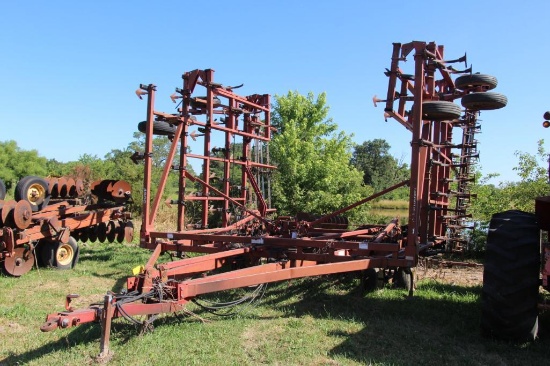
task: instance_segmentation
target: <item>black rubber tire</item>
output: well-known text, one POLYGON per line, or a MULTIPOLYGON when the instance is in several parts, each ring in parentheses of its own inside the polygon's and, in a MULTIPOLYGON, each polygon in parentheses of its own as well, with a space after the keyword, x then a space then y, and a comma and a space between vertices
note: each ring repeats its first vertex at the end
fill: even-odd
POLYGON ((538 330, 538 309, 540 261, 540 234, 535 215, 515 210, 493 215, 490 225, 487 241, 481 301, 482 305, 482 314, 481 325, 482 333, 487 336, 506 340, 523 341, 530 341, 536 338, 538 330))
POLYGON ((468 75, 464 75, 456 78, 455 83, 455 88, 462 90, 466 90, 471 88, 482 87, 486 90, 491 90, 495 88, 498 84, 496 77, 490 75, 480 74, 472 74, 468 75))
POLYGON ((503 95, 503 94, 491 92, 480 92, 476 93, 471 93, 463 96, 461 102, 462 106, 470 110, 493 110, 502 108, 506 106, 508 101, 506 96, 503 95))
POLYGON ((41 247, 40 253, 41 263, 46 266, 62 270, 72 269, 77 265, 79 258, 79 247, 76 239, 71 236, 66 244, 59 242, 45 242, 41 243, 42 249, 41 247), (61 250, 64 253, 70 253, 69 257, 60 261, 58 258, 61 250))
POLYGON ((6 193, 6 188, 5 184, 1 178, 0 181, 0 200, 4 200, 6 193))
POLYGON ((462 113, 461 107, 453 102, 445 101, 427 101, 422 103, 422 111, 423 119, 433 121, 452 120, 456 119, 460 117, 462 113))
MULTIPOLYGON (((175 134, 177 128, 176 126, 165 121, 153 121, 153 134, 156 135, 166 136, 170 136, 175 134)), ((143 133, 147 132, 146 131, 146 121, 143 121, 138 123, 138 130, 143 133)))
POLYGON ((48 187, 48 183, 45 179, 35 176, 26 176, 18 182, 16 186, 14 195, 16 201, 25 200, 29 202, 31 206, 33 212, 40 211, 48 205, 51 196, 48 187), (29 198, 30 191, 38 192, 38 198, 29 198))
POLYGON ((403 289, 410 290, 412 281, 412 271, 410 268, 406 268, 400 267, 395 272, 393 278, 393 287, 399 289, 403 289))

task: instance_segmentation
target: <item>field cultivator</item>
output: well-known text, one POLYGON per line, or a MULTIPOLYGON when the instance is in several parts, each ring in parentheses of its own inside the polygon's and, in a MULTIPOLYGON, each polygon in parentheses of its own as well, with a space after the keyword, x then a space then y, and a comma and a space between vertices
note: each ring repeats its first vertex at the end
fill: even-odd
POLYGON ((0 262, 5 273, 17 277, 26 273, 36 264, 62 269, 71 269, 78 263, 79 249, 77 241, 112 241, 132 240, 133 228, 129 213, 125 209, 125 203, 130 199, 131 189, 126 181, 104 180, 94 181, 86 191, 83 180, 64 177, 43 179, 35 176, 27 176, 20 180, 15 187, 15 200, 4 200, 6 191, 4 183, 0 181, 0 262))
MULTIPOLYGON (((144 326, 157 314, 181 311, 190 300, 200 305, 203 294, 303 277, 348 272, 360 274, 364 289, 372 289, 380 279, 389 280, 413 293, 411 268, 417 265, 419 254, 445 250, 459 250, 464 239, 460 233, 464 228, 470 194, 468 184, 473 179, 470 166, 477 157, 477 141, 474 136, 479 129, 478 111, 505 106, 506 97, 486 91, 496 86, 496 78, 472 73, 470 69, 459 71, 450 66, 454 62, 466 62, 466 56, 456 60, 444 60, 442 47, 433 43, 413 42, 406 44, 394 44, 391 67, 386 73, 390 80, 386 100, 373 99, 375 103, 385 102, 385 117, 395 119, 412 133, 412 157, 410 178, 340 210, 320 216, 301 214, 294 216, 278 216, 270 206, 269 177, 274 168, 269 159, 269 140, 275 131, 270 121, 270 95, 238 96, 233 89, 214 82, 214 70, 196 70, 183 74, 183 88, 177 88, 171 99, 181 102, 176 115, 155 111, 156 86, 142 84, 135 94, 147 98, 147 119, 137 127, 146 134, 145 152, 133 154, 134 161, 144 161, 143 213, 139 245, 153 251, 151 258, 134 276, 127 279, 127 291, 120 294, 107 293, 102 304, 79 310, 71 309, 67 302, 66 311, 48 315, 43 331, 74 326, 88 322, 102 322, 101 355, 106 356, 109 351, 109 335, 112 318, 124 317, 136 322, 135 315, 149 315, 144 326), (397 217, 384 225, 365 224, 350 228, 344 216, 349 210, 406 185, 410 187, 409 224, 401 226, 397 217), (168 175, 172 171, 179 175, 179 191, 177 197, 166 202, 177 207, 178 218, 172 231, 155 231, 155 220, 168 175), (152 192, 151 170, 153 152, 152 139, 154 134, 167 136, 172 142, 155 196, 152 192), (414 67, 413 74, 405 74, 399 65, 414 50, 414 67), (188 159, 199 159, 202 163, 202 173, 196 176, 187 169, 188 159), (189 153, 189 138, 202 141, 201 155, 189 153), (178 260, 161 264, 158 260, 162 252, 176 253, 178 260), (200 218, 186 217, 187 209, 197 203, 201 208, 200 218), (223 148, 213 148, 212 141, 221 141, 223 148), (461 98, 464 109, 452 101, 461 98), (454 129, 463 133, 459 137, 453 136, 454 129), (204 255, 186 257, 191 252, 204 255), (452 74, 463 74, 454 81, 452 74), (174 161, 178 151, 180 161, 174 161)), ((205 306, 210 311, 222 304, 205 306)))

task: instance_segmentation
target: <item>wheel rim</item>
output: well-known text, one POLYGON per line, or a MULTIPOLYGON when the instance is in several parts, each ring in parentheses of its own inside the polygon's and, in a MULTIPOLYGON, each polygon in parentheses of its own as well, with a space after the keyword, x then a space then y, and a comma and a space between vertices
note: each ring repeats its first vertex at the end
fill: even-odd
POLYGON ((68 244, 61 244, 58 249, 56 253, 56 260, 58 264, 59 265, 63 265, 63 266, 71 264, 72 261, 74 256, 74 251, 71 245, 67 243, 68 244))
POLYGON ((45 196, 46 198, 46 189, 41 184, 37 183, 35 183, 30 186, 27 191, 26 197, 28 202, 34 205, 39 205, 42 201, 43 203, 45 196))

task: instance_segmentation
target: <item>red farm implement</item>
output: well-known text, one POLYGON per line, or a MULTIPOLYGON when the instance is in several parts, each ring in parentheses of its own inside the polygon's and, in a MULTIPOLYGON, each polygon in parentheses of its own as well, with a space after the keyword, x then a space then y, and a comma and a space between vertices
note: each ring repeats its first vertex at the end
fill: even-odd
POLYGON ((62 269, 71 269, 78 263, 79 249, 77 241, 114 241, 131 240, 134 233, 129 212, 125 212, 125 203, 130 199, 131 189, 127 182, 115 180, 101 180, 93 182, 87 190, 82 180, 68 177, 61 177, 44 179, 36 176, 27 176, 19 181, 15 188, 15 200, 5 200, 5 185, 0 180, 0 262, 5 273, 18 277, 28 272, 36 264, 62 269))
POLYGON ((295 216, 278 216, 270 206, 269 177, 274 167, 269 160, 269 140, 275 131, 270 122, 270 98, 268 94, 241 96, 234 93, 235 87, 227 87, 214 81, 214 71, 209 69, 188 72, 183 75, 183 87, 171 96, 174 101, 182 99, 177 115, 154 110, 156 91, 155 85, 141 85, 136 94, 147 99, 147 119, 137 127, 146 134, 145 152, 134 154, 134 161, 143 160, 145 172, 143 188, 143 212, 139 245, 154 252, 136 276, 127 279, 127 291, 123 294, 107 293, 102 304, 79 310, 71 309, 67 302, 67 310, 48 315, 43 331, 74 326, 88 322, 102 322, 103 328, 101 347, 102 355, 109 353, 109 335, 112 318, 183 311, 188 301, 200 302, 202 294, 304 277, 347 272, 361 273, 363 287, 368 288, 376 284, 377 278, 390 278, 413 292, 411 268, 417 265, 419 254, 447 250, 461 250, 465 240, 462 233, 467 226, 467 209, 471 196, 468 185, 473 179, 470 169, 478 155, 475 134, 479 131, 478 110, 501 108, 507 103, 503 95, 486 92, 497 85, 494 77, 455 70, 451 64, 466 61, 465 57, 454 60, 444 60, 443 47, 433 43, 414 42, 406 44, 394 44, 391 67, 385 71, 390 80, 386 100, 374 99, 375 104, 384 102, 386 118, 393 118, 412 133, 411 178, 346 207, 320 217, 303 214, 295 216), (402 226, 397 218, 384 225, 364 224, 350 229, 344 214, 349 210, 406 185, 410 187, 409 224, 402 226), (155 220, 168 176, 173 170, 179 175, 179 191, 177 197, 167 202, 177 207, 178 215, 172 231, 155 231, 155 220), (152 195, 152 139, 154 134, 167 135, 172 142, 156 192, 152 195), (159 264, 159 255, 164 252, 204 254, 159 264), (408 75, 399 67, 413 51, 414 71, 408 75), (190 159, 198 159, 202 164, 201 175, 193 175, 187 168, 190 159), (188 152, 189 138, 203 142, 201 155, 188 152), (200 205, 200 218, 190 227, 189 209, 192 205, 200 205), (215 166, 223 166, 222 176, 212 174, 215 166), (221 141, 223 148, 213 148, 212 141, 221 141), (452 101, 462 98, 463 109, 452 101), (453 74, 461 74, 455 81, 453 74))

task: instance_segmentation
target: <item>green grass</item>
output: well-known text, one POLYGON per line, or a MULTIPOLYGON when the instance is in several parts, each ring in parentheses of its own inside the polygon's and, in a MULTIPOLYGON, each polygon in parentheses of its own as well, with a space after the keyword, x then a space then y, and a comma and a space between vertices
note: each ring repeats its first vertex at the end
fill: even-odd
MULTIPOLYGON (((418 283, 415 298, 407 298, 405 291, 383 288, 367 295, 359 293, 357 280, 334 276, 325 276, 270 285, 259 306, 247 308, 236 317, 216 318, 190 306, 190 309, 208 322, 204 323, 196 317, 167 315, 155 321, 155 332, 139 336, 139 330, 121 319, 115 320, 111 337, 112 365, 365 365, 508 365, 547 364, 550 356, 550 336, 543 331, 550 325, 547 315, 540 320, 543 330, 540 339, 534 343, 518 344, 482 339, 479 330, 480 306, 479 302, 480 288, 452 286, 428 281, 418 283)), ((96 243, 82 246, 80 264, 73 271, 34 270, 20 278, 0 277, 0 365, 75 365, 92 364, 99 351, 100 328, 98 324, 89 324, 74 328, 45 333, 39 331, 47 313, 63 310, 64 295, 78 292, 82 297, 74 300, 75 308, 87 307, 89 303, 100 301, 107 290, 120 290, 133 267, 144 264, 150 254, 134 245, 96 243)))
POLYGON ((376 209, 399 210, 408 210, 409 202, 408 200, 393 200, 383 199, 379 199, 377 200, 376 200, 371 203, 371 207, 376 209))

